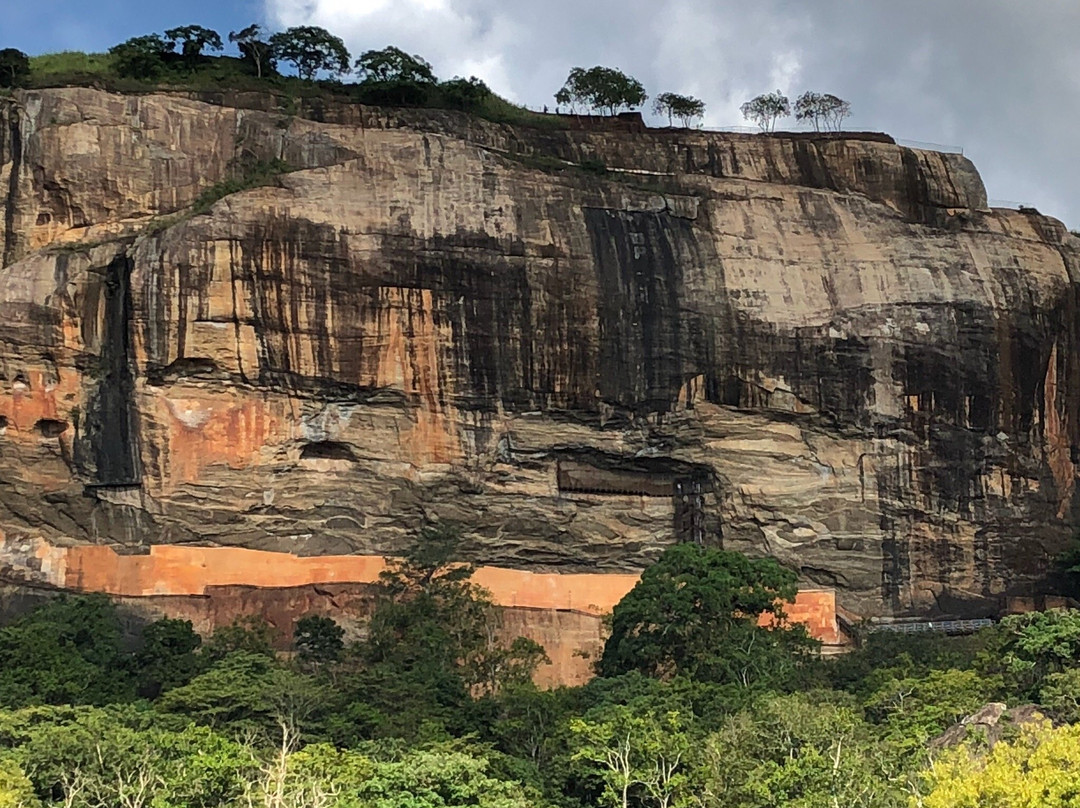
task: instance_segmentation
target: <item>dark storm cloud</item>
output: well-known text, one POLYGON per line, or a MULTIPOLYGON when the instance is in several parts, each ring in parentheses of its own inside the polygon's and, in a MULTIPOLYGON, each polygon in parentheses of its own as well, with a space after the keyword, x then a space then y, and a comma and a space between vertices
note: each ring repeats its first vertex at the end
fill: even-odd
POLYGON ((277 24, 318 23, 342 35, 354 52, 393 43, 425 55, 443 76, 477 74, 501 92, 533 107, 549 104, 571 66, 612 65, 635 74, 653 94, 667 90, 694 93, 709 103, 708 126, 739 125, 738 105, 753 94, 779 88, 793 95, 810 88, 848 98, 856 111, 850 126, 888 131, 900 138, 961 145, 982 171, 990 196, 1033 205, 1080 227, 1080 160, 1076 157, 1080 115, 1080 3, 1073 0, 731 0, 552 0, 266 0, 268 15, 277 24))

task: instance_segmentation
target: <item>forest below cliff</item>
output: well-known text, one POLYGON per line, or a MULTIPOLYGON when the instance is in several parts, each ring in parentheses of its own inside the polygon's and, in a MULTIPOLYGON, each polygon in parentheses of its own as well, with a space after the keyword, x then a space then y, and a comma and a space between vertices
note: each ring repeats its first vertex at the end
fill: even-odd
POLYGON ((471 567, 449 562, 453 536, 429 530, 422 545, 382 577, 362 640, 346 645, 341 628, 326 615, 298 620, 287 652, 269 624, 247 618, 202 640, 186 621, 163 619, 133 630, 106 596, 65 596, 50 599, 0 631, 0 806, 313 806, 431 808, 446 806, 516 807, 837 806, 1068 806, 1080 800, 1080 706, 1080 612, 1062 610, 1015 616, 970 637, 869 633, 856 651, 823 660, 801 628, 767 629, 746 616, 760 610, 783 614, 776 601, 794 592, 794 576, 773 562, 691 545, 674 545, 615 609, 596 679, 582 687, 539 691, 529 680, 545 651, 522 637, 505 646, 491 639, 498 616, 483 591, 470 582, 471 567))

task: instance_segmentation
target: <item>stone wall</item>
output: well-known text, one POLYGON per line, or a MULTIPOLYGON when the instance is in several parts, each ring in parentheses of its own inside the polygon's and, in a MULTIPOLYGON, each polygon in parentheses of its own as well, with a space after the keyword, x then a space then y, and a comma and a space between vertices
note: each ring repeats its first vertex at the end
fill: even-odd
MULTIPOLYGON (((189 620, 204 636, 246 615, 258 615, 272 623, 286 647, 296 620, 308 614, 326 614, 343 626, 350 641, 363 636, 373 601, 373 585, 386 567, 385 558, 374 556, 330 556, 301 558, 279 553, 236 548, 173 546, 154 546, 147 555, 120 555, 108 546, 56 547, 40 541, 20 545, 9 540, 3 543, 0 553, 25 585, 71 591, 107 593, 145 620, 163 616, 189 620)), ((487 590, 499 610, 502 636, 508 641, 523 635, 543 645, 550 661, 539 670, 535 681, 542 686, 583 684, 593 676, 592 666, 602 652, 605 635, 603 618, 639 580, 636 574, 560 574, 481 566, 470 580, 487 590)), ((837 625, 835 595, 832 591, 805 590, 785 609, 788 621, 805 625, 810 634, 828 646, 839 647, 846 642, 837 625)))

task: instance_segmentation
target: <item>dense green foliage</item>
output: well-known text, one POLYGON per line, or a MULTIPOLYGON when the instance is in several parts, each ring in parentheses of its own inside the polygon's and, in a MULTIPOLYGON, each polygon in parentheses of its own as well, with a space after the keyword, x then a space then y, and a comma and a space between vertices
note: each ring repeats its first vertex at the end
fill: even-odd
POLYGON ((166 58, 170 51, 170 45, 158 34, 151 34, 132 38, 111 48, 109 52, 113 59, 113 67, 119 76, 127 78, 153 80, 161 76, 166 66, 166 58))
POLYGON ((97 596, 59 597, 0 629, 0 807, 152 806, 156 808, 445 808, 449 806, 585 808, 765 808, 1045 806, 1077 805, 1080 741, 1076 728, 1034 724, 1011 729, 989 752, 978 736, 959 748, 934 750, 932 740, 989 701, 1040 702, 1061 723, 1080 719, 1080 613, 1066 610, 1010 617, 970 638, 870 634, 859 649, 836 659, 817 659, 801 631, 758 626, 757 614, 783 615, 780 600, 793 594, 794 577, 773 562, 687 544, 670 548, 616 609, 599 677, 583 687, 540 691, 530 681, 544 650, 527 640, 499 641, 499 614, 466 565, 454 562, 457 534, 442 527, 424 530, 411 554, 386 571, 363 639, 346 644, 343 630, 328 615, 306 615, 293 626, 292 654, 282 655, 279 632, 256 617, 246 617, 202 640, 184 620, 158 620, 130 637, 110 600, 97 596))
POLYGON ((576 67, 571 70, 563 87, 556 93, 555 98, 558 104, 573 106, 579 104, 590 110, 601 111, 614 116, 619 110, 643 105, 648 97, 643 86, 639 81, 616 69, 598 66, 588 69, 576 67))
POLYGON ((21 51, 13 48, 0 49, 0 88, 13 88, 21 85, 30 74, 30 64, 28 56, 21 51))
POLYGON ((349 69, 350 55, 343 41, 326 30, 316 26, 298 26, 270 35, 269 44, 276 58, 294 64, 301 79, 311 80, 320 72, 325 72, 335 75, 346 73, 349 69))
POLYGON ((171 48, 180 47, 180 51, 185 60, 196 62, 206 48, 215 52, 223 50, 223 44, 220 36, 217 32, 198 25, 188 25, 168 29, 164 32, 164 36, 171 48))
POLYGON ((758 625, 758 616, 767 613, 782 618, 782 602, 795 599, 797 576, 771 559, 751 559, 739 553, 711 550, 690 543, 673 546, 657 563, 647 569, 634 589, 616 606, 612 618, 612 629, 598 669, 607 677, 635 670, 661 679, 681 675, 699 680, 748 687, 766 681, 781 682, 813 645, 801 627, 788 631, 772 631, 758 625))
POLYGON ((322 27, 300 26, 274 33, 255 23, 228 34, 227 39, 240 55, 210 55, 223 50, 226 43, 218 32, 198 25, 177 26, 163 32, 134 37, 101 54, 66 52, 29 57, 14 49, 0 50, 0 91, 13 87, 39 88, 85 84, 118 92, 144 92, 154 90, 203 91, 260 91, 277 95, 281 108, 293 115, 307 98, 316 105, 326 101, 462 110, 499 122, 558 128, 567 124, 557 117, 535 113, 498 97, 477 77, 439 80, 429 63, 419 56, 410 55, 393 46, 364 52, 356 63, 358 81, 341 81, 351 70, 351 57, 343 41, 322 27), (290 64, 297 75, 279 74, 278 63, 290 64))

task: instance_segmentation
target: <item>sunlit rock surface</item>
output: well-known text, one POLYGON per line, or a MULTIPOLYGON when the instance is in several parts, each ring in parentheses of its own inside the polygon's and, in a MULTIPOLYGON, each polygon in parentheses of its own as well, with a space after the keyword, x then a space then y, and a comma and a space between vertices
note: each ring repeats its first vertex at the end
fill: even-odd
MULTIPOLYGON (((288 115, 268 95, 207 99, 63 89, 21 93, 0 103, 0 513, 6 578, 48 582, 41 546, 105 545, 136 555, 155 545, 229 546, 313 556, 379 556, 400 551, 426 520, 461 523, 468 557, 483 565, 544 573, 636 573, 678 538, 779 557, 812 586, 836 587, 841 605, 862 615, 993 613, 1005 595, 1040 592, 1077 523, 1076 465, 1080 446, 1080 366, 1077 300, 1080 242, 1053 218, 988 207, 979 174, 965 157, 901 148, 880 135, 766 137, 683 131, 604 133, 506 127, 449 113, 309 105, 288 115), (196 216, 188 206, 239 167, 277 160, 290 166, 276 184, 226 196, 196 216), (583 160, 607 164, 604 176, 575 166, 583 160)), ((274 586, 272 568, 252 578, 274 586)))

